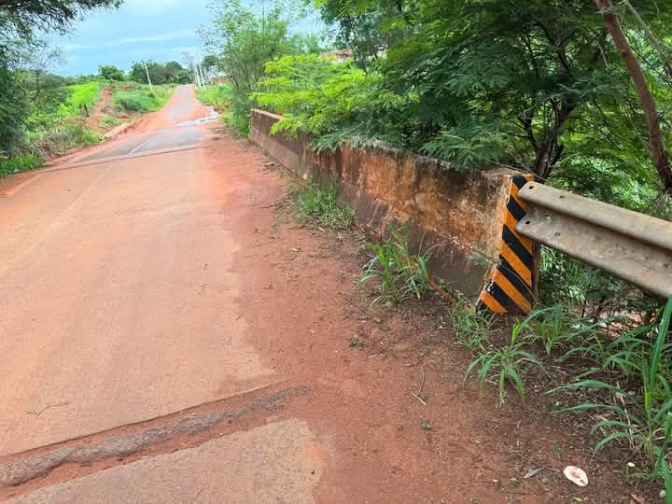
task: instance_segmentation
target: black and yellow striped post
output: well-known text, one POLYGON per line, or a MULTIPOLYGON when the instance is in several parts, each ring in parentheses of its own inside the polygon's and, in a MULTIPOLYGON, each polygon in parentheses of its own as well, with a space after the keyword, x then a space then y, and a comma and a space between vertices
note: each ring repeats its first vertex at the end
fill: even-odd
POLYGON ((529 314, 532 306, 533 241, 518 234, 515 230, 516 224, 524 218, 529 206, 518 198, 518 191, 527 183, 534 180, 534 176, 525 174, 512 177, 509 195, 504 214, 503 230, 498 263, 493 272, 492 278, 480 296, 477 307, 477 311, 489 311, 496 314, 529 314))

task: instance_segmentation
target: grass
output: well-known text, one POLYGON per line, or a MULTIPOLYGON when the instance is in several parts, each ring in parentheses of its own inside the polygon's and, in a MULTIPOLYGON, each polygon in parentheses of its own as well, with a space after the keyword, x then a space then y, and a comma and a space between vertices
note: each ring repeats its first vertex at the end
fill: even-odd
POLYGON ((114 127, 119 125, 123 123, 123 121, 116 117, 107 115, 102 118, 100 122, 102 126, 107 127, 114 127))
POLYGON ((6 159, 0 159, 0 179, 10 175, 39 168, 42 163, 42 159, 38 156, 34 154, 22 154, 6 159))
POLYGON ((227 84, 223 85, 217 85, 201 89, 197 89, 196 93, 198 98, 203 104, 214 107, 218 111, 222 111, 229 107, 233 94, 233 88, 231 84, 227 84))
POLYGON ((245 98, 236 97, 234 87, 230 84, 218 85, 196 90, 197 97, 205 105, 211 106, 221 114, 222 119, 227 126, 238 136, 242 138, 247 138, 250 133, 250 109, 253 105, 245 98))
POLYGON ((297 202, 298 206, 297 213, 298 218, 303 222, 309 224, 332 229, 347 229, 353 224, 354 212, 350 207, 343 205, 338 202, 339 187, 337 183, 332 181, 324 185, 321 185, 310 179, 307 183, 301 184, 296 192, 297 202))
POLYGON ((473 351, 482 350, 486 348, 490 342, 490 332, 495 318, 491 315, 476 312, 470 309, 463 297, 458 297, 455 303, 448 309, 452 320, 456 338, 459 343, 473 351))
POLYGON ((172 95, 173 87, 153 86, 153 93, 148 86, 136 84, 115 90, 113 94, 113 102, 116 109, 121 112, 129 112, 144 113, 158 111, 165 105, 172 95))
MULTIPOLYGON (((588 414, 595 422, 591 432, 601 435, 594 445, 595 453, 614 442, 629 451, 631 456, 642 455, 645 469, 638 475, 663 482, 668 501, 672 503, 672 476, 669 465, 670 443, 672 436, 672 344, 669 340, 672 314, 672 300, 660 309, 650 325, 620 317, 584 318, 574 315, 572 310, 561 307, 540 308, 514 325, 509 338, 502 344, 492 342, 502 331, 491 329, 492 319, 472 311, 463 301, 450 308, 457 340, 477 354, 465 373, 464 383, 475 374, 482 389, 487 381, 497 384, 500 405, 505 404, 508 386, 512 386, 522 401, 526 400, 527 378, 532 367, 547 375, 544 383, 555 383, 547 393, 564 394, 557 403, 575 404, 561 411, 588 414), (555 370, 562 363, 562 373, 549 376, 550 362, 555 370)), ((539 383, 539 374, 533 378, 539 383)))
POLYGON ((650 471, 646 476, 663 480, 668 498, 672 500, 672 477, 667 459, 672 430, 672 371, 670 364, 672 357, 672 346, 669 342, 672 299, 667 303, 658 324, 640 328, 627 334, 615 342, 617 350, 605 362, 606 367, 614 366, 620 373, 634 378, 629 381, 623 380, 623 385, 603 380, 587 379, 566 385, 554 390, 580 389, 602 392, 603 399, 586 402, 571 407, 566 410, 582 412, 598 410, 601 418, 593 427, 594 432, 601 432, 604 437, 595 445, 595 452, 616 440, 627 440, 632 450, 644 452, 650 464, 650 471))
POLYGON ((83 122, 77 121, 75 122, 65 122, 60 124, 45 134, 40 143, 43 149, 54 154, 61 154, 78 147, 94 145, 100 142, 102 139, 100 135, 86 126, 83 122))
POLYGON ((469 366, 465 374, 464 382, 466 382, 474 370, 478 369, 477 376, 480 387, 483 388, 487 379, 494 378, 498 386, 500 406, 506 402, 506 387, 508 382, 513 385, 522 402, 525 402, 526 390, 524 379, 525 372, 531 367, 536 367, 545 373, 546 369, 540 360, 528 350, 529 338, 525 335, 525 330, 529 325, 532 318, 537 315, 533 313, 530 317, 514 325, 509 339, 505 345, 498 347, 488 343, 483 352, 469 366))
POLYGON ((91 111, 99 99, 101 86, 100 82, 96 81, 92 81, 87 83, 68 86, 69 96, 66 102, 61 104, 59 108, 60 115, 67 118, 81 116, 84 108, 91 111))
POLYGON ((386 304, 397 303, 410 298, 420 298, 431 288, 428 282, 429 276, 427 269, 427 262, 431 255, 431 249, 422 251, 422 244, 418 254, 411 253, 408 238, 408 229, 406 225, 400 230, 391 224, 391 238, 381 244, 371 244, 364 247, 374 255, 364 268, 363 275, 358 283, 362 284, 374 280, 378 281, 380 288, 380 295, 375 298, 371 305, 381 302, 386 304))

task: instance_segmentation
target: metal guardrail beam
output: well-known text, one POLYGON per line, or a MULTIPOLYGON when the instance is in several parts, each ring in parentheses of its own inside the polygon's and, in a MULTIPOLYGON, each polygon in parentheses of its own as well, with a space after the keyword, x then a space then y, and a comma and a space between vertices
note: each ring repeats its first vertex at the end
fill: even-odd
POLYGON ((524 218, 514 227, 518 233, 600 269, 604 270, 631 283, 652 294, 667 298, 672 297, 672 223, 656 218, 556 189, 534 182, 528 182, 518 192, 517 197, 528 204, 530 209, 524 218))

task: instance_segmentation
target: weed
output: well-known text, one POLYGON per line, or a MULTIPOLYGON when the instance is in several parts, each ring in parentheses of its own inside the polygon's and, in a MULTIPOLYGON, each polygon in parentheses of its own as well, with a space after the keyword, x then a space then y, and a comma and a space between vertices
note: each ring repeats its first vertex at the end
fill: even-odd
POLYGON ((39 156, 32 154, 21 154, 16 156, 5 159, 0 159, 0 178, 2 178, 17 173, 35 169, 41 166, 42 160, 39 156))
POLYGON ((339 188, 337 183, 332 181, 325 185, 320 185, 309 179, 307 184, 302 184, 297 191, 298 213, 298 218, 304 222, 334 229, 347 229, 352 225, 354 214, 353 210, 349 207, 340 205, 338 199, 339 188))
POLYGON ((250 118, 248 113, 235 113, 237 112, 227 110, 222 114, 222 118, 225 124, 230 128, 231 128, 236 135, 241 138, 247 138, 250 133, 250 118))
POLYGON ((672 345, 668 342, 672 305, 672 298, 664 309, 659 325, 641 328, 623 337, 625 341, 617 342, 621 350, 607 359, 607 364, 637 377, 638 386, 631 390, 600 380, 584 380, 563 386, 554 390, 573 389, 589 389, 612 393, 613 401, 587 402, 572 407, 565 411, 582 411, 599 410, 603 412, 602 419, 594 425, 593 431, 601 431, 605 436, 594 447, 595 452, 614 440, 625 439, 633 449, 640 449, 646 454, 651 464, 650 477, 663 479, 667 495, 672 495, 672 480, 669 464, 666 458, 672 432, 672 390, 670 386, 670 373, 669 362, 672 355, 672 345))
POLYGON ((456 339, 460 344, 467 347, 472 350, 477 350, 486 348, 490 341, 490 332, 494 318, 493 316, 475 312, 467 304, 463 298, 457 298, 455 304, 449 308, 449 313, 452 318, 456 339))
POLYGON ((478 368, 478 381, 482 390, 487 378, 497 378, 500 406, 505 403, 507 382, 512 383, 521 400, 525 403, 525 385, 522 377, 526 369, 531 366, 535 366, 545 373, 545 368, 538 358, 525 349, 526 339, 521 332, 529 321, 528 319, 515 325, 512 331, 510 341, 505 346, 498 348, 492 348, 483 353, 469 365, 464 378, 464 384, 473 371, 478 368))
POLYGON ((46 134, 41 141, 42 145, 47 151, 55 153, 62 153, 77 147, 94 145, 100 142, 101 138, 99 134, 88 128, 83 122, 65 122, 46 134))
POLYGON ((381 301, 385 303, 398 302, 414 297, 419 299, 430 289, 427 262, 431 256, 431 249, 423 251, 422 243, 418 254, 411 254, 408 239, 408 226, 404 225, 401 231, 391 224, 391 238, 381 244, 366 245, 365 248, 374 255, 365 267, 363 275, 359 283, 365 283, 371 280, 378 280, 380 284, 381 294, 373 301, 372 305, 381 301))
POLYGON ((427 420, 423 420, 420 425, 421 429, 427 431, 432 430, 432 426, 430 422, 427 420))
POLYGON ((123 121, 116 117, 107 115, 101 119, 101 125, 105 127, 114 127, 120 125, 123 121))
POLYGON ((568 310, 559 306, 555 306, 533 311, 519 326, 528 341, 538 343, 542 345, 548 357, 554 357, 555 362, 563 362, 573 354, 580 354, 585 358, 592 358, 599 362, 604 354, 604 346, 597 332, 598 327, 608 322, 606 319, 590 324, 587 319, 578 319, 568 310))
POLYGON ((363 342, 359 336, 355 334, 355 335, 351 336, 349 340, 349 347, 352 348, 359 348, 363 346, 363 342))
POLYGON ((221 111, 229 107, 233 94, 233 86, 229 83, 224 85, 217 85, 197 90, 196 93, 199 100, 204 104, 214 107, 216 110, 221 111))

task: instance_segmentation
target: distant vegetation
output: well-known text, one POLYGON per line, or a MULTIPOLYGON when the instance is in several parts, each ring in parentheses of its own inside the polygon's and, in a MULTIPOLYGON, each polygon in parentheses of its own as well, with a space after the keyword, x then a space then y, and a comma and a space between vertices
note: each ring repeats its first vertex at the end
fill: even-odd
POLYGON ((147 85, 131 84, 115 88, 113 95, 113 102, 116 109, 122 112, 136 112, 143 113, 156 111, 163 107, 170 97, 172 93, 172 88, 163 86, 155 86, 152 91, 147 85))
POLYGON ((94 144, 102 138, 101 133, 123 121, 130 114, 158 110, 170 97, 170 85, 191 82, 193 73, 177 62, 158 63, 150 61, 134 63, 128 74, 113 65, 102 65, 96 75, 73 77, 61 77, 56 71, 63 61, 62 52, 45 42, 50 33, 65 33, 72 28, 72 23, 94 9, 119 7, 121 0, 47 0, 41 1, 30 0, 23 2, 0 2, 0 177, 39 166, 44 157, 64 152, 75 147, 94 144), (99 117, 91 117, 102 97, 110 100, 110 108, 104 103, 99 117), (147 86, 147 72, 155 85, 152 94, 147 86))
POLYGON ((199 89, 197 91, 197 95, 200 101, 205 104, 213 107, 220 112, 225 111, 233 96, 234 92, 233 88, 231 84, 225 84, 223 85, 214 85, 210 87, 199 89))
POLYGON ((185 68, 178 62, 174 61, 170 61, 164 64, 150 61, 144 62, 137 62, 133 64, 127 76, 127 80, 144 84, 148 84, 147 73, 153 85, 176 84, 185 84, 193 82, 193 75, 192 71, 185 68))

